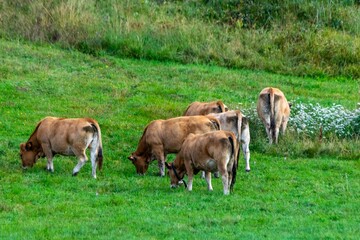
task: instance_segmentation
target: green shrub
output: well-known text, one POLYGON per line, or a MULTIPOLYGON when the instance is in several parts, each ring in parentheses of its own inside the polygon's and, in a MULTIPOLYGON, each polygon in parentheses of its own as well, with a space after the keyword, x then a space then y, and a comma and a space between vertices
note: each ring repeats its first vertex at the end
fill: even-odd
POLYGON ((0 36, 10 39, 23 39, 39 42, 47 42, 56 43, 66 48, 74 48, 97 56, 106 53, 121 57, 177 61, 184 63, 202 63, 237 68, 259 69, 273 72, 304 76, 344 76, 354 78, 360 78, 359 60, 360 56, 360 8, 351 1, 283 1, 275 0, 257 1, 249 0, 237 1, 233 0, 219 1, 206 0, 200 1, 194 0, 183 2, 179 1, 139 0, 129 1, 95 0, 19 1, 1 0, 0 5, 0 36))

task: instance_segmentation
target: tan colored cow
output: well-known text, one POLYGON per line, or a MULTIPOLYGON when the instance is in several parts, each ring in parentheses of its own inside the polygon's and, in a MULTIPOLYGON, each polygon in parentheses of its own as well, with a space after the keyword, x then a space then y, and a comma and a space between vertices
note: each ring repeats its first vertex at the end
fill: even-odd
POLYGON ((210 116, 187 116, 185 117, 179 117, 166 120, 155 120, 148 124, 144 131, 137 148, 135 152, 131 154, 128 158, 135 165, 137 173, 142 175, 146 172, 150 163, 154 160, 158 160, 158 164, 160 172, 160 176, 165 176, 165 165, 166 155, 169 153, 176 153, 180 151, 183 142, 190 133, 203 133, 220 129, 219 121, 215 118, 210 116))
POLYGON ((92 166, 92 176, 96 179, 96 166, 99 165, 99 169, 101 170, 103 158, 102 151, 101 130, 96 120, 88 118, 65 118, 47 117, 40 121, 27 142, 20 144, 20 154, 23 168, 32 167, 40 157, 46 156, 47 160, 47 170, 52 172, 54 171, 53 160, 54 155, 57 154, 71 156, 75 155, 78 159, 78 163, 73 170, 73 175, 77 175, 81 168, 87 160, 85 150, 89 147, 92 166))
POLYGON ((210 113, 219 113, 227 111, 227 107, 223 102, 219 100, 220 101, 206 102, 194 102, 189 105, 183 115, 184 116, 185 116, 206 115, 210 113))
POLYGON ((230 131, 234 133, 238 142, 239 149, 237 150, 239 153, 240 147, 240 143, 241 143, 244 156, 245 164, 246 164, 245 168, 246 172, 250 172, 250 152, 249 147, 250 139, 249 122, 247 118, 241 114, 240 110, 232 110, 227 112, 219 113, 208 114, 215 117, 219 120, 221 130, 225 130, 230 131))
POLYGON ((290 114, 290 106, 286 99, 284 95, 280 90, 276 88, 269 87, 264 89, 260 93, 257 104, 257 109, 258 115, 262 121, 266 129, 270 144, 274 143, 278 144, 278 140, 279 128, 284 135, 286 129, 290 114))
POLYGON ((173 163, 166 163, 167 169, 168 167, 171 181, 171 187, 175 187, 179 185, 179 182, 183 182, 184 174, 188 175, 188 181, 187 189, 192 192, 192 184, 194 175, 198 173, 201 169, 206 172, 206 181, 208 185, 208 190, 212 191, 213 190, 211 182, 211 172, 219 171, 222 177, 224 195, 229 194, 235 184, 238 159, 237 156, 237 140, 233 132, 220 130, 221 131, 217 131, 200 134, 191 134, 187 137, 182 146, 173 163))

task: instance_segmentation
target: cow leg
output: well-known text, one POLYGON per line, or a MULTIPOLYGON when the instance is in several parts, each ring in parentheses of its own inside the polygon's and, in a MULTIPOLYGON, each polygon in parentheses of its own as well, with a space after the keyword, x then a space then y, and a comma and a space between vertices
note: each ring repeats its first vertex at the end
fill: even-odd
POLYGON ((246 169, 245 167, 246 172, 250 172, 250 162, 249 164, 250 158, 250 149, 249 151, 250 136, 249 127, 247 127, 243 129, 241 135, 241 140, 242 148, 244 156, 245 163, 246 165, 246 169))
POLYGON ((205 178, 208 186, 208 190, 210 191, 213 191, 213 189, 211 181, 211 172, 205 172, 205 178))
POLYGON ((221 173, 223 185, 224 193, 226 195, 230 194, 229 193, 229 176, 228 172, 226 168, 226 166, 220 166, 219 171, 221 173))
POLYGON ((165 175, 165 167, 166 153, 164 153, 163 148, 159 146, 155 147, 154 146, 153 153, 155 157, 158 161, 159 172, 161 177, 164 177, 165 175))
POLYGON ((160 176, 163 177, 165 176, 165 157, 162 157, 162 158, 158 160, 158 164, 160 176))
POLYGON ((206 175, 205 171, 201 171, 201 178, 204 179, 205 177, 205 173, 206 175))
POLYGON ((274 139, 276 145, 277 143, 278 145, 278 140, 279 132, 281 125, 282 122, 280 121, 276 123, 275 128, 275 141, 274 139))
POLYGON ((92 175, 96 180, 96 170, 97 164, 96 160, 98 152, 96 148, 92 148, 90 152, 90 156, 92 167, 92 175))
POLYGON ((194 176, 193 171, 189 171, 191 172, 188 172, 188 184, 187 189, 188 191, 192 191, 193 178, 194 176))
POLYGON ((188 177, 188 183, 187 187, 188 191, 192 191, 192 187, 194 174, 194 170, 190 163, 186 162, 185 161, 185 166, 188 177))
POLYGON ((281 132, 284 136, 285 132, 285 131, 287 127, 287 125, 289 118, 285 117, 284 116, 281 126, 281 132))
POLYGON ((278 141, 279 129, 279 128, 280 127, 276 127, 275 132, 275 142, 277 145, 278 141))
POLYGON ((227 195, 229 194, 229 176, 227 170, 223 176, 222 174, 222 179, 224 191, 224 194, 227 195))
POLYGON ((246 166, 245 168, 246 172, 250 172, 251 168, 250 170, 250 155, 249 144, 247 143, 243 143, 242 146, 243 153, 246 166))
POLYGON ((81 152, 83 153, 77 154, 75 150, 74 152, 75 154, 79 160, 78 159, 78 163, 73 170, 73 176, 76 176, 80 170, 86 162, 87 161, 87 157, 84 150, 81 152))
POLYGON ((53 159, 53 154, 51 150, 50 144, 41 144, 41 146, 45 155, 47 159, 47 167, 46 169, 51 172, 54 172, 53 159))
POLYGON ((264 119, 264 123, 266 131, 269 141, 270 144, 272 144, 272 134, 270 120, 270 116, 269 116, 264 119))

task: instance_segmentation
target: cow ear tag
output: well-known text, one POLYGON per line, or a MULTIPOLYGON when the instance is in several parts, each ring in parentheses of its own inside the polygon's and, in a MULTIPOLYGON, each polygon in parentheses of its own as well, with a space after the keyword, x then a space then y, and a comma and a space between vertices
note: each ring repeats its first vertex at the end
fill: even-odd
POLYGON ((128 157, 129 160, 134 162, 135 160, 136 162, 136 158, 132 156, 128 157))

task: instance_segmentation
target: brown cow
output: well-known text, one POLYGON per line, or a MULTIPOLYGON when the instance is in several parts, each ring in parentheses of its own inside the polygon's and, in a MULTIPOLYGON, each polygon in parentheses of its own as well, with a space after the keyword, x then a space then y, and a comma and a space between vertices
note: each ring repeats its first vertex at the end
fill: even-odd
POLYGON ((278 143, 278 137, 280 127, 283 135, 286 129, 290 114, 290 105, 284 95, 280 90, 276 88, 269 87, 264 89, 260 92, 257 104, 257 110, 258 114, 264 125, 269 139, 270 144, 274 143, 278 143))
POLYGON ((137 173, 143 175, 147 170, 149 165, 153 160, 157 159, 161 177, 165 175, 165 165, 166 155, 169 153, 176 153, 180 151, 183 142, 190 133, 203 133, 220 129, 219 122, 216 118, 209 116, 188 116, 186 117, 179 117, 166 120, 155 120, 148 124, 143 133, 138 145, 137 150, 127 158, 135 165, 137 173))
POLYGON ((56 154, 71 156, 75 155, 79 160, 72 172, 75 177, 87 160, 85 150, 89 147, 92 166, 92 176, 96 179, 96 166, 99 165, 99 169, 101 170, 103 157, 102 152, 101 132, 98 123, 94 119, 86 118, 63 118, 47 117, 40 121, 27 142, 20 144, 20 154, 23 168, 32 167, 40 157, 46 156, 47 160, 47 170, 52 172, 54 171, 53 160, 53 156, 56 154))
POLYGON ((224 195, 228 195, 233 188, 236 178, 237 165, 238 161, 237 154, 237 140, 233 132, 220 130, 221 131, 217 131, 200 134, 191 134, 186 138, 180 151, 177 155, 173 163, 166 163, 171 180, 171 187, 175 187, 179 185, 179 182, 183 181, 183 178, 186 172, 189 181, 187 187, 188 191, 192 191, 192 183, 194 175, 198 173, 200 169, 206 172, 206 181, 208 185, 208 190, 212 191, 213 190, 211 182, 211 172, 219 171, 222 177, 224 195))
POLYGON ((227 108, 222 101, 218 100, 220 101, 206 102, 194 102, 189 105, 183 115, 184 116, 185 116, 206 115, 210 113, 219 113, 227 111, 227 108))
POLYGON ((220 126, 221 130, 225 130, 230 131, 234 133, 238 142, 239 149, 237 150, 239 153, 240 147, 240 143, 241 143, 244 156, 246 166, 245 168, 246 172, 250 172, 250 162, 249 164, 250 156, 250 152, 249 148, 250 138, 249 123, 247 118, 241 114, 240 110, 233 110, 222 113, 213 113, 208 115, 216 117, 220 122, 220 126))

